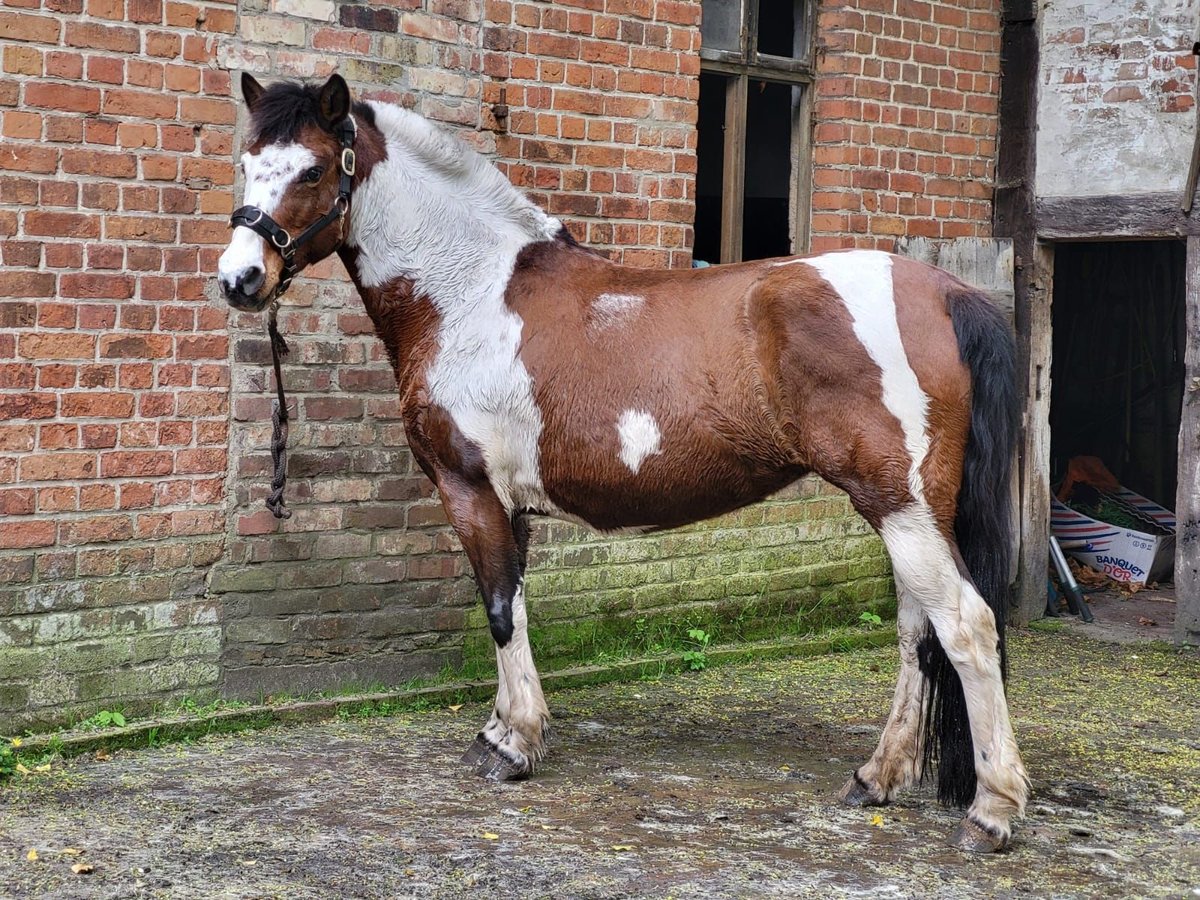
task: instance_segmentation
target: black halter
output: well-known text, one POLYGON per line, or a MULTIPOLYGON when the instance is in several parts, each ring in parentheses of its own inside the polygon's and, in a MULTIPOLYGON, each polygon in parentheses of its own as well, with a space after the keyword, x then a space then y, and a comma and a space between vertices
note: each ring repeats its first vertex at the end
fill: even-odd
POLYGON ((265 239, 281 256, 283 264, 280 280, 272 294, 268 327, 278 400, 273 404, 273 432, 271 446, 273 465, 272 489, 265 503, 277 519, 290 518, 291 512, 284 503, 283 492, 286 484, 288 425, 289 417, 283 388, 280 357, 289 353, 287 345, 279 331, 276 318, 278 299, 287 289, 298 270, 295 264, 295 252, 333 222, 344 217, 349 205, 356 160, 353 145, 357 129, 348 115, 334 130, 341 144, 339 191, 332 208, 294 239, 266 213, 254 206, 244 206, 233 213, 230 220, 231 227, 248 227, 265 239))
POLYGON ((231 215, 230 224, 234 227, 247 227, 265 239, 281 256, 283 263, 280 279, 271 297, 272 302, 286 291, 298 270, 295 264, 295 251, 310 241, 328 225, 344 216, 349 206, 353 179, 356 167, 356 159, 353 145, 356 135, 356 128, 352 119, 348 116, 334 129, 342 147, 339 162, 340 170, 339 191, 332 207, 298 236, 294 238, 261 209, 254 206, 242 206, 231 215))

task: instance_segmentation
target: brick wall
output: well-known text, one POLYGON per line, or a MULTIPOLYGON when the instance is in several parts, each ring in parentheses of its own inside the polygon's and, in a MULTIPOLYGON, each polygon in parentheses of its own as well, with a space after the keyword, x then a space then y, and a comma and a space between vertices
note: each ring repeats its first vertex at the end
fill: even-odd
MULTIPOLYGON (((633 265, 687 265, 694 197, 698 3, 669 0, 575 0, 571 5, 500 0, 401 0, 384 5, 308 0, 243 0, 240 6, 140 0, 9 0, 1 11, 0 234, 4 235, 0 314, 0 718, 26 723, 215 690, 242 696, 408 677, 463 660, 490 655, 464 559, 404 444, 389 368, 338 262, 328 262, 294 285, 280 320, 294 350, 284 374, 294 406, 289 494, 296 516, 281 525, 261 508, 269 471, 267 351, 259 317, 232 314, 211 293, 209 274, 226 239, 242 113, 230 93, 230 71, 315 79, 337 69, 362 93, 402 103, 455 128, 586 241, 633 265), (511 112, 503 123, 491 113, 502 92, 511 112)), ((896 233, 976 234, 986 229, 995 101, 994 8, 860 1, 823 9, 814 158, 814 247, 891 241, 896 233)), ((559 523, 539 526, 530 582, 537 650, 553 662, 575 658, 650 618, 667 627, 717 621, 727 634, 754 635, 756 622, 787 620, 790 629, 853 614, 853 603, 886 600, 889 588, 881 547, 839 494, 807 480, 772 502, 703 527, 651 538, 601 540, 559 523)))
POLYGON ((989 236, 998 115, 1000 27, 1000 0, 956 0, 947 3, 918 0, 855 0, 821 4, 817 25, 819 76, 817 80, 813 140, 813 251, 853 245, 891 250, 898 236, 946 239, 989 236))
POLYGON ((228 160, 233 140, 230 76, 208 64, 218 35, 234 32, 236 11, 230 6, 199 6, 156 0, 20 0, 0 9, 0 41, 4 74, 0 86, 0 238, 0 630, 0 711, 29 708, 87 709, 128 693, 186 691, 216 682, 219 634, 215 604, 206 596, 204 570, 223 554, 230 367, 225 313, 205 301, 204 289, 230 205, 228 160))
POLYGON ((1098 0, 1083 7, 1078 1, 1052 5, 1041 13, 1041 86, 1038 105, 1037 194, 1045 196, 1076 196, 1154 192, 1182 193, 1195 130, 1195 85, 1197 58, 1190 52, 1196 36, 1197 11, 1194 0, 1098 0))

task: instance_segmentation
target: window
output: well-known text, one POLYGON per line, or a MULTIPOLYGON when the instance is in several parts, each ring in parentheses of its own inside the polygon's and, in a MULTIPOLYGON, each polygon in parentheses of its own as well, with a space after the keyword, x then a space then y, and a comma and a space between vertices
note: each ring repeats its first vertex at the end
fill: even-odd
POLYGON ((813 5, 807 0, 703 0, 697 190, 694 259, 710 263, 739 261, 802 252, 807 244, 812 171, 809 162, 811 59, 813 5))

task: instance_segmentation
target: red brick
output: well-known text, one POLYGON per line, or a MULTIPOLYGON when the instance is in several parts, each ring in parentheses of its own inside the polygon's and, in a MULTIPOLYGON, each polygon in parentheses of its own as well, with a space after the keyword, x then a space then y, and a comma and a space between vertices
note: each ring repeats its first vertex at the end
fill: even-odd
POLYGON ((86 150, 65 149, 62 154, 62 166, 64 172, 74 174, 85 174, 111 178, 132 178, 137 176, 137 159, 132 153, 108 153, 86 150))
POLYGON ((18 345, 21 356, 31 359, 93 359, 95 351, 95 336, 87 334, 65 333, 28 333, 20 336, 18 345))
MULTIPOLYGON (((9 297, 32 298, 54 296, 56 279, 54 273, 11 271, 0 271, 0 297, 9 297)), ((0 325, 7 327, 18 327, 18 323, 8 321, 15 306, 10 304, 0 304, 0 325)))
POLYGON ((49 520, 36 520, 10 523, 0 523, 0 549, 27 549, 37 547, 51 546, 55 543, 57 528, 56 522, 49 520))
POLYGON ((26 234, 53 237, 98 238, 100 234, 100 221, 98 217, 84 214, 52 212, 32 210, 24 214, 24 225, 26 234))
POLYGON ((53 173, 57 167, 58 151, 51 147, 8 144, 0 155, 0 169, 43 174, 53 173))
POLYGON ((0 11, 0 39, 23 42, 57 44, 60 31, 59 21, 55 18, 0 11))
POLYGON ((97 273, 63 274, 60 279, 60 291, 63 297, 90 299, 127 299, 133 297, 135 286, 135 278, 127 275, 109 275, 97 273))
POLYGON ((103 392, 69 393, 63 395, 61 415, 65 417, 108 418, 126 418, 133 414, 134 398, 133 394, 104 391, 103 392))
POLYGON ((85 479, 93 477, 96 473, 96 459, 93 453, 65 453, 55 452, 20 458, 19 464, 21 482, 85 479))
POLYGON ((173 469, 172 453, 165 451, 131 451, 113 451, 101 454, 101 474, 105 477, 132 477, 170 474, 173 469))
POLYGON ((109 26, 96 23, 68 22, 66 30, 65 43, 70 46, 106 50, 115 52, 136 53, 139 49, 140 43, 139 32, 132 28, 109 26))

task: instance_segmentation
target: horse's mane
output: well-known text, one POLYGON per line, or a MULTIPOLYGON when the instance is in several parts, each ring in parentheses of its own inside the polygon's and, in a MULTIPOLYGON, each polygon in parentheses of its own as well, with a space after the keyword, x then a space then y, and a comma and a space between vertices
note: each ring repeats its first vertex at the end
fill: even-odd
MULTIPOLYGON (((269 144, 288 143, 296 139, 299 132, 306 126, 320 126, 319 87, 284 81, 271 84, 265 89, 254 108, 251 122, 252 142, 269 144)), ((375 121, 374 110, 367 103, 355 102, 351 110, 355 116, 374 127, 375 121)))

